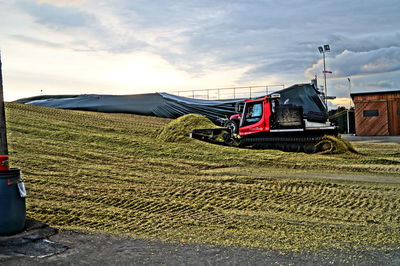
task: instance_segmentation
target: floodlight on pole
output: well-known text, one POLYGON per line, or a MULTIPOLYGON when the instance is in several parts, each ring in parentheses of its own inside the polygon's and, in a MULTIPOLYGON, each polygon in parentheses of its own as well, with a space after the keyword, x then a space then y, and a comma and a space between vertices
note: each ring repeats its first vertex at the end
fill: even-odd
POLYGON ((330 52, 330 47, 327 43, 326 45, 320 46, 318 48, 319 52, 323 55, 323 62, 324 70, 323 68, 324 79, 325 97, 325 102, 327 108, 327 91, 326 74, 328 73, 332 73, 331 71, 327 71, 326 68, 325 56, 325 52, 330 52))

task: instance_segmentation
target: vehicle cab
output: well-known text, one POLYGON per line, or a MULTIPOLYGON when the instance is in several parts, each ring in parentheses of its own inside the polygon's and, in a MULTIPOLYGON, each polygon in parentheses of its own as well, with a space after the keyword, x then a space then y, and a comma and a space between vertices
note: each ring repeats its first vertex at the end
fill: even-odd
POLYGON ((239 127, 239 134, 241 136, 270 130, 271 103, 270 97, 266 96, 265 97, 256 99, 249 99, 244 101, 243 111, 242 112, 239 127))

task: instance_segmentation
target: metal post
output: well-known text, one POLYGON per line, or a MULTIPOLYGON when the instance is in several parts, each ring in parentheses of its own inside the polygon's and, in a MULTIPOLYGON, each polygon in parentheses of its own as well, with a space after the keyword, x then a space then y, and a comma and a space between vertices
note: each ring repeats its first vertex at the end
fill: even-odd
POLYGON ((250 86, 249 90, 250 88, 250 99, 252 96, 252 88, 250 86))
POLYGON ((0 53, 0 139, 0 155, 8 155, 8 149, 6 131, 6 127, 5 110, 3 94, 3 86, 2 71, 1 52, 0 53))

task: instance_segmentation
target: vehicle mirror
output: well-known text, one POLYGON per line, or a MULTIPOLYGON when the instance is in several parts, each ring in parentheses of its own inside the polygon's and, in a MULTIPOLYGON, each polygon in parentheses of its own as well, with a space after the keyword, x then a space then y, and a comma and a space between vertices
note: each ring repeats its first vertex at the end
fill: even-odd
POLYGON ((240 113, 243 112, 244 104, 243 102, 239 102, 235 104, 235 111, 236 113, 240 113))

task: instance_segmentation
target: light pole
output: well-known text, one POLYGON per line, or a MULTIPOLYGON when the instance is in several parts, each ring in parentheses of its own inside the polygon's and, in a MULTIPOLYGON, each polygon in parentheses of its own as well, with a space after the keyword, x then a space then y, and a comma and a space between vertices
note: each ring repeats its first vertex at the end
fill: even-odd
POLYGON ((351 107, 352 104, 351 103, 352 102, 351 97, 351 80, 348 76, 347 80, 348 78, 348 85, 350 100, 350 104, 349 107, 347 111, 347 133, 350 134, 350 115, 349 115, 351 107))
POLYGON ((348 78, 348 85, 350 100, 350 107, 349 107, 350 109, 352 104, 351 93, 351 80, 348 76, 347 80, 348 78))
POLYGON ((332 73, 331 71, 327 71, 326 68, 325 56, 325 52, 330 52, 330 48, 328 44, 321 46, 318 47, 319 52, 323 55, 323 62, 324 70, 323 68, 324 79, 325 97, 325 103, 327 107, 327 91, 326 74, 328 73, 332 73))

